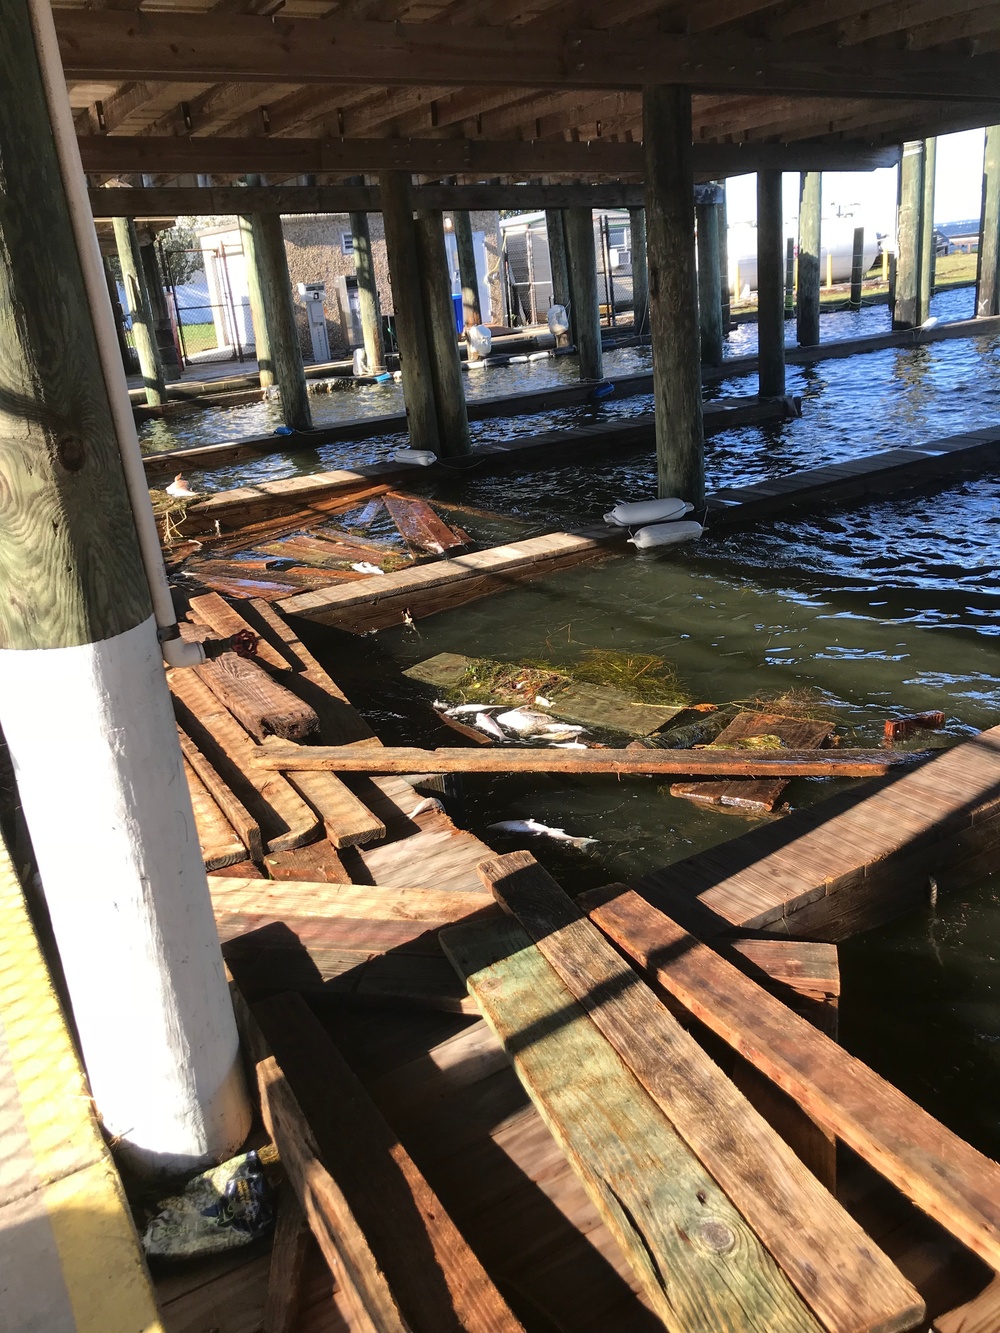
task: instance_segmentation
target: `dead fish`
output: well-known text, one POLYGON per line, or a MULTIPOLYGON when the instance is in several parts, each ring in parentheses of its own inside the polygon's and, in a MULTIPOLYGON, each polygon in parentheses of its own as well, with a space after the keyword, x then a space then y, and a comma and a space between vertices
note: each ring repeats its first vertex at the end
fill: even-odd
POLYGON ((554 725, 547 728, 539 734, 540 739, 547 741, 568 741, 583 734, 585 730, 582 726, 568 725, 563 726, 554 725))
POLYGON ((587 745, 578 741, 566 741, 550 740, 546 742, 551 748, 566 748, 578 750, 585 750, 589 748, 587 745))
POLYGON ((464 715, 493 711, 497 708, 502 707, 501 705, 465 704, 451 707, 442 704, 441 709, 448 717, 458 717, 464 715))
POLYGON ((585 728, 558 723, 554 724, 551 716, 536 712, 526 707, 512 710, 497 716, 497 722, 508 730, 520 736, 543 735, 559 731, 567 736, 580 734, 585 728))
POLYGON ((552 702, 547 698, 537 693, 534 701, 536 705, 547 708, 552 708, 552 702))
POLYGON ((486 734, 501 741, 507 740, 507 737, 488 713, 480 711, 476 715, 474 719, 474 725, 486 734))
POLYGON ((181 473, 177 473, 173 482, 165 488, 168 495, 175 498, 186 498, 184 499, 197 498, 198 493, 191 489, 188 483, 181 473))
POLYGON ((367 575, 382 575, 386 572, 382 568, 372 563, 365 561, 361 561, 352 563, 351 568, 356 572, 367 575))
POLYGON ((582 850, 596 843, 597 839, 585 837, 576 837, 568 834, 562 829, 551 827, 533 819, 501 821, 490 825, 490 830, 514 834, 528 834, 548 837, 556 841, 567 843, 582 850))
POLYGON ((433 797, 426 797, 417 804, 409 814, 408 818, 412 819, 421 814, 430 811, 444 812, 445 808, 441 801, 433 797))

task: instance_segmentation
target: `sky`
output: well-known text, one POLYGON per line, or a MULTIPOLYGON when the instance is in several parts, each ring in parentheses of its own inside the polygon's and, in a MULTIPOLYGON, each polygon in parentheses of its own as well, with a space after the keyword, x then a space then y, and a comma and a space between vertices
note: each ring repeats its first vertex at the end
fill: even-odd
MULTIPOLYGON (((939 137, 938 142, 934 222, 938 224, 979 217, 981 202, 984 130, 978 129, 939 137)), ((823 177, 823 216, 853 213, 858 219, 857 225, 889 233, 894 232, 898 168, 887 168, 865 173, 826 172, 823 177)), ((756 187, 754 174, 729 179, 727 183, 727 209, 729 224, 756 220, 756 187)), ((785 220, 792 225, 797 215, 799 176, 785 172, 783 180, 785 220)))

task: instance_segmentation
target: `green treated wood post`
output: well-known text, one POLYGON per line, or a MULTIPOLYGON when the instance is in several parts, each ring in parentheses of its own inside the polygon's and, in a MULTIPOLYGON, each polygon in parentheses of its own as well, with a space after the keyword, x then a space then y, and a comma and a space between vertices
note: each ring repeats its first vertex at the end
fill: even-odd
POLYGON ((275 381, 279 389, 283 422, 293 430, 306 431, 312 429, 312 417, 294 311, 294 305, 280 216, 276 213, 256 213, 251 218, 255 262, 267 327, 270 355, 275 381))
POLYGON ((118 1156, 144 1174, 179 1172, 233 1155, 250 1129, 250 1115, 241 1077, 238 1040, 161 656, 180 640, 159 640, 153 606, 155 540, 124 378, 118 360, 97 247, 50 10, 21 0, 4 0, 0 49, 0 145, 4 145, 0 218, 0 722, 8 745, 95 1104, 118 1156), (136 517, 153 549, 144 563, 136 517), (126 466, 137 483, 130 497, 126 466))
POLYGON ((1000 314, 1000 124, 986 128, 984 154, 983 187, 976 300, 976 315, 981 318, 1000 314))
POLYGON ((457 457, 471 453, 471 442, 449 269, 444 237, 443 214, 436 210, 420 210, 415 215, 414 223, 432 380, 440 443, 439 457, 457 457))
POLYGON ((269 387, 276 383, 263 295, 261 287, 253 228, 253 218, 248 215, 241 215, 238 219, 243 252, 248 294, 255 341, 255 349, 261 388, 269 387))
POLYGON ((704 430, 702 412, 694 222, 691 94, 688 88, 664 85, 643 89, 643 141, 646 199, 647 256, 657 454, 658 495, 685 498, 699 510, 704 502, 704 430))
POLYGON ((905 143, 899 169, 899 179, 897 221, 897 262, 892 324, 893 329, 909 329, 921 323, 921 224, 924 189, 924 142, 918 140, 905 143))
POLYGON ((718 221, 720 280, 720 285, 722 308, 723 334, 728 334, 732 328, 731 301, 731 293, 729 269, 728 232, 728 220, 726 190, 726 180, 720 182, 720 200, 718 206, 718 221))
POLYGON ((646 223, 644 206, 628 209, 630 222, 632 287, 634 332, 638 334, 644 333, 648 327, 648 282, 646 244, 646 223))
POLYGON ((860 311, 862 303, 862 292, 864 273, 864 246, 865 232, 863 227, 857 227, 854 231, 853 240, 850 297, 849 303, 852 310, 860 311))
POLYGON ((548 242, 553 304, 559 304, 568 308, 571 301, 571 294, 566 247, 563 209, 546 209, 545 214, 547 238, 548 242))
POLYGON ((718 235, 717 187, 713 185, 696 186, 694 191, 697 237, 698 281, 701 360, 705 365, 720 366, 723 360, 722 311, 718 235))
POLYGON ((479 280, 477 269, 471 216, 468 210, 456 210, 451 214, 456 242, 462 293, 464 327, 469 328, 483 323, 480 307, 479 280))
POLYGON ((127 340, 116 278, 111 265, 110 257, 102 254, 102 264, 104 269, 116 336, 122 360, 122 364, 126 374, 132 373, 132 361, 131 354, 132 350, 127 340))
POLYGON ((934 219, 936 174, 936 159, 937 141, 935 137, 924 140, 924 168, 921 204, 920 241, 919 311, 918 322, 922 324, 929 318, 931 298, 933 294, 935 271, 934 236, 934 219))
POLYGON ((167 400, 164 374, 157 343, 150 299, 142 266, 137 233, 133 219, 117 216, 113 221, 114 232, 125 292, 132 319, 133 340, 139 360, 147 404, 151 406, 162 406, 167 400))
POLYGON ((581 380, 601 380, 603 376, 603 361, 597 279, 596 254, 592 208, 573 207, 564 211, 564 220, 569 276, 572 294, 571 306, 579 364, 579 376, 581 380))
POLYGON ((393 302, 395 328, 411 448, 440 453, 442 449, 422 292, 409 174, 401 171, 387 171, 380 174, 379 183, 393 302))
POLYGON ((758 364, 759 394, 763 397, 782 396, 785 392, 784 312, 784 254, 782 208, 782 172, 776 169, 769 169, 757 173, 757 214, 758 364))
POLYGON ((155 336, 165 380, 169 382, 176 382, 182 376, 180 366, 154 242, 140 243, 140 256, 152 312, 155 336))
POLYGON ((820 320, 822 172, 803 172, 800 176, 798 233, 798 259, 796 309, 796 335, 800 346, 817 346, 820 341, 820 320))
POLYGON ((382 314, 373 259, 370 230, 367 212, 360 211, 349 214, 358 291, 359 308, 366 363, 369 374, 380 374, 385 372, 385 359, 382 329, 382 314))

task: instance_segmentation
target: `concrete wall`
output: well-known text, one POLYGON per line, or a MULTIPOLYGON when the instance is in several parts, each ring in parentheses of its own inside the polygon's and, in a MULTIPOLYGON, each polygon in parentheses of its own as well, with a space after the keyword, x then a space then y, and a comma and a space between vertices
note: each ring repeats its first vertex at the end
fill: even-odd
MULTIPOLYGON (((313 357, 304 303, 295 290, 298 283, 325 282, 327 326, 331 355, 335 358, 349 355, 352 345, 347 328, 341 318, 337 292, 337 277, 354 277, 355 269, 353 253, 345 253, 344 237, 351 237, 348 214, 289 215, 282 219, 288 265, 293 288, 297 321, 303 354, 308 362, 313 357)), ((494 211, 472 212, 473 231, 484 233, 490 286, 491 312, 483 311, 484 322, 502 323, 503 313, 499 267, 498 214, 494 211)), ((374 261, 383 315, 394 313, 381 213, 371 213, 369 218, 374 261)), ((202 244, 214 249, 225 243, 227 248, 240 246, 238 230, 222 227, 199 233, 202 244)), ((239 307, 242 293, 233 292, 234 300, 239 307)))

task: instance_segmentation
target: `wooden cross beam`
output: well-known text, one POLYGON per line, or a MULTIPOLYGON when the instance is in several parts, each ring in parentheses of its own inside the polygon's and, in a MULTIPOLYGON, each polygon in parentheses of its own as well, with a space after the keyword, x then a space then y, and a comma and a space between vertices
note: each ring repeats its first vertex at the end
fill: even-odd
POLYGON ((264 80, 282 84, 434 85, 632 89, 663 83, 682 84, 696 90, 820 96, 1000 101, 1000 61, 996 55, 969 56, 755 40, 744 36, 639 34, 602 30, 297 19, 230 14, 188 14, 119 10, 56 10, 55 19, 66 77, 85 80, 149 80, 197 83, 264 80))
MULTIPOLYGON (((579 143, 557 139, 526 141, 493 141, 454 139, 312 139, 259 138, 225 139, 154 136, 82 136, 79 141, 84 170, 93 173, 211 174, 234 175, 250 172, 285 175, 374 172, 388 168, 426 175, 548 175, 642 177, 642 144, 599 139, 579 143)), ((844 142, 828 143, 804 141, 791 144, 699 144, 693 149, 696 174, 714 179, 770 167, 785 170, 871 170, 898 162, 899 148, 844 142)), ((642 203, 641 181, 633 187, 607 185, 609 200, 598 200, 594 185, 425 187, 419 207, 567 207, 594 201, 593 206, 636 206, 642 203), (633 191, 620 199, 612 191, 633 191)), ((376 189, 337 187, 283 187, 282 196, 290 205, 298 197, 299 206, 280 206, 280 212, 319 212, 361 208, 378 209, 376 189)), ((249 210, 252 191, 237 187, 240 198, 225 208, 199 208, 181 211, 217 213, 249 210)), ((253 194, 263 205, 275 192, 268 187, 253 194)), ((196 191, 201 199, 220 194, 219 188, 196 191)), ((114 216, 125 204, 119 199, 111 212, 99 216, 114 216)), ((130 216, 146 215, 149 210, 138 207, 130 216)), ((149 191, 118 191, 114 194, 145 194, 149 191)))

